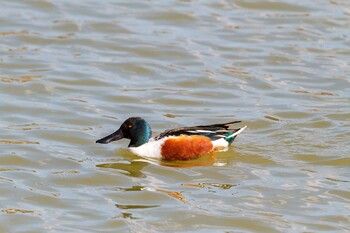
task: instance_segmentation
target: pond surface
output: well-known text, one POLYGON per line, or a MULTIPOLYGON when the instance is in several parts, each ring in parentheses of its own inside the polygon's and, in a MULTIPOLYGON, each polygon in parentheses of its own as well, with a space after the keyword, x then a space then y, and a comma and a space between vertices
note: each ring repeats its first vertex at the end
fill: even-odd
POLYGON ((299 1, 290 0, 178 1, 60 1, 42 0, 20 1, 4 0, 0 9, 0 108, 1 114, 0 129, 0 232, 341 232, 350 231, 350 24, 350 2, 346 0, 321 0, 299 1), (249 127, 236 139, 234 146, 225 152, 217 153, 214 160, 209 154, 197 160, 182 162, 170 162, 145 159, 132 154, 126 149, 128 141, 124 140, 106 145, 95 144, 95 140, 117 129, 124 120, 131 116, 141 116, 151 124, 154 136, 169 128, 240 120, 249 127))

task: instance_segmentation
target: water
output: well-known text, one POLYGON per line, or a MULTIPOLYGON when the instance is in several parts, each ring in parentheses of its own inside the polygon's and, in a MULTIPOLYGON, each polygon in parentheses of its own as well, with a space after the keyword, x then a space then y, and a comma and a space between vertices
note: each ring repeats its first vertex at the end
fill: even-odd
POLYGON ((347 0, 275 1, 260 0, 244 1, 145 1, 137 3, 125 1, 2 1, 0 12, 0 109, 1 113, 0 132, 1 163, 0 168, 0 232, 7 232, 245 232, 344 232, 350 230, 349 151, 350 123, 350 70, 349 29, 350 5, 347 0), (95 140, 114 130, 129 116, 143 116, 152 126, 155 135, 169 128, 242 119, 248 128, 227 152, 218 153, 214 161, 209 155, 194 161, 172 162, 143 159, 126 151, 127 141, 104 145, 94 144, 95 140))

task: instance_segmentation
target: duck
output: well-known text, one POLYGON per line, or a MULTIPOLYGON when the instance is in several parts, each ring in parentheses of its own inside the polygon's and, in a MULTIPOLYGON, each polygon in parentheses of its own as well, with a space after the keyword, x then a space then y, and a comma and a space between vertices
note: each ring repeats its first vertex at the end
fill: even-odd
POLYGON ((96 141, 96 143, 105 144, 125 138, 131 140, 127 148, 133 153, 142 157, 156 158, 170 161, 179 160, 187 160, 196 159, 206 154, 227 148, 235 140, 236 136, 242 132, 247 126, 241 127, 242 128, 229 129, 230 126, 242 122, 240 121, 234 121, 223 123, 179 128, 167 130, 158 135, 159 136, 152 137, 152 131, 149 123, 140 117, 130 117, 124 121, 118 130, 96 141))

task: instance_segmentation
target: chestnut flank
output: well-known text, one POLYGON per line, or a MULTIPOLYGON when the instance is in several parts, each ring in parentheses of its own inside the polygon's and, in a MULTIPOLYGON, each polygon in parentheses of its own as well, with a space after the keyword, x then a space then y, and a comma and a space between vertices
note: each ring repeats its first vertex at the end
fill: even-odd
POLYGON ((170 138, 166 140, 162 146, 161 151, 162 158, 166 160, 185 160, 194 159, 199 157, 213 150, 213 146, 211 141, 208 137, 202 136, 180 136, 176 138, 170 138))

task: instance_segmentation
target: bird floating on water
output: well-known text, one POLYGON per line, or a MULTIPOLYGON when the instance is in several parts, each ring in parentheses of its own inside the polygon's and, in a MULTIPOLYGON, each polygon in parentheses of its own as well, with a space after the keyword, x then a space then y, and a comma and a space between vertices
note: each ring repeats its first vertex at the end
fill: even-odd
POLYGON ((240 121, 235 121, 224 123, 186 127, 168 130, 155 137, 151 138, 151 127, 145 120, 140 117, 131 117, 126 120, 123 123, 117 131, 107 136, 96 141, 96 143, 100 143, 105 144, 125 138, 130 140, 128 147, 133 153, 143 157, 161 158, 165 160, 187 160, 194 159, 211 152, 228 147, 233 142, 237 135, 243 131, 246 127, 233 129, 229 129, 230 125, 242 122, 240 121))

